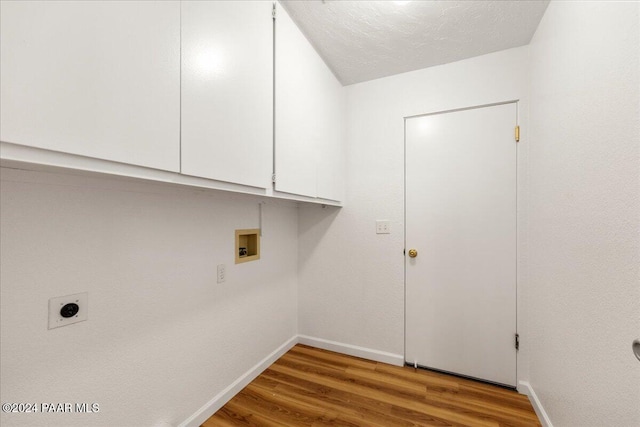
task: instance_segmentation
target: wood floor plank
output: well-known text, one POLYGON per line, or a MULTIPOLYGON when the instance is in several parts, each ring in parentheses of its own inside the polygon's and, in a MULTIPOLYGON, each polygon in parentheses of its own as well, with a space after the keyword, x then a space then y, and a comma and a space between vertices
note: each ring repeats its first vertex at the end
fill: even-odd
MULTIPOLYGON (((333 380, 350 388, 356 387, 354 392, 366 393, 367 394, 381 392, 404 397, 410 399, 420 399, 425 396, 426 388, 423 387, 419 389, 393 383, 381 382, 371 378, 361 375, 354 375, 353 371, 348 372, 335 370, 315 365, 311 362, 301 362, 285 356, 272 366, 273 369, 286 370, 290 373, 296 372, 305 374, 317 380, 333 380)), ((369 371, 373 373, 376 371, 369 371)))
POLYGON ((449 426, 486 427, 536 427, 540 424, 527 397, 506 389, 440 373, 406 367, 398 367, 344 355, 303 345, 296 345, 265 371, 203 424, 202 427, 255 426, 289 426, 400 427, 423 426, 445 427, 449 426))
MULTIPOLYGON (((336 404, 333 404, 326 399, 321 399, 314 395, 305 393, 305 392, 290 386, 281 386, 277 391, 283 395, 291 399, 295 399, 306 404, 325 407, 333 413, 338 414, 331 422, 332 425, 337 424, 337 420, 340 419, 342 423, 349 425, 358 426, 365 424, 371 425, 373 427, 387 427, 396 426, 399 424, 382 424, 380 421, 383 417, 370 416, 361 412, 352 410, 352 408, 346 408, 336 404)), ((386 417, 387 420, 391 420, 393 417, 386 417)))
POLYGON ((297 370, 286 365, 278 363, 269 368, 277 371, 297 375, 303 378, 345 391, 389 402, 397 406, 418 411, 426 411, 432 415, 442 419, 450 420, 459 424, 471 427, 477 426, 498 427, 497 422, 486 421, 480 417, 468 416, 464 411, 458 412, 449 408, 445 408, 428 404, 423 400, 424 396, 419 394, 409 393, 384 384, 335 377, 322 372, 322 369, 313 370, 308 368, 301 370, 297 370))
POLYGON ((378 364, 375 369, 376 371, 403 378, 426 386, 427 390, 450 391, 458 392, 460 384, 458 380, 451 377, 429 371, 421 370, 415 370, 410 368, 393 366, 384 364, 378 364))
POLYGON ((373 414, 383 420, 385 419, 385 414, 390 414, 392 406, 389 403, 357 394, 340 390, 322 385, 296 377, 271 370, 267 370, 263 375, 276 379, 284 385, 288 385, 295 388, 304 394, 312 395, 321 400, 325 399, 329 402, 336 402, 337 405, 341 406, 369 414, 373 414))
POLYGON ((206 427, 217 427, 238 426, 261 427, 282 427, 282 424, 270 420, 248 409, 246 409, 236 404, 236 402, 231 401, 218 411, 201 426, 206 427))
POLYGON ((287 384, 280 384, 275 391, 293 399, 297 399, 305 403, 312 405, 325 407, 339 414, 341 418, 351 422, 356 422, 356 426, 365 424, 374 427, 407 427, 416 425, 388 415, 392 406, 388 405, 384 408, 369 404, 368 399, 360 397, 356 395, 349 395, 348 397, 344 394, 338 397, 335 393, 320 394, 287 384), (364 406, 368 409, 363 411, 364 406))
POLYGON ((376 371, 368 371, 357 368, 348 368, 344 373, 350 378, 359 379, 392 385, 401 389, 404 389, 410 392, 415 392, 422 395, 426 393, 426 388, 425 384, 415 381, 411 381, 401 377, 387 374, 376 371))
POLYGON ((299 344, 292 348, 289 354, 302 355, 315 360, 321 359, 334 364, 334 366, 341 365, 374 370, 377 366, 377 362, 372 361, 360 358, 337 353, 304 345, 299 344))

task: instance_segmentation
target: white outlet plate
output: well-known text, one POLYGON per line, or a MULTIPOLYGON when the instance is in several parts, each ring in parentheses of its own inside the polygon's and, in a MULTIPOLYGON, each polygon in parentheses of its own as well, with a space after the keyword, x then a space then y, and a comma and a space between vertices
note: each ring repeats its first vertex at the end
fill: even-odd
POLYGON ((74 294, 60 297, 56 297, 49 299, 49 314, 48 329, 52 329, 87 320, 88 316, 88 293, 84 293, 74 294), (62 307, 69 303, 76 303, 79 307, 79 311, 75 316, 67 318, 61 316, 60 311, 62 307))
POLYGON ((221 264, 217 266, 217 283, 222 283, 226 281, 226 268, 225 264, 221 264))
POLYGON ((377 220, 376 223, 376 234, 390 234, 390 221, 388 220, 377 220))

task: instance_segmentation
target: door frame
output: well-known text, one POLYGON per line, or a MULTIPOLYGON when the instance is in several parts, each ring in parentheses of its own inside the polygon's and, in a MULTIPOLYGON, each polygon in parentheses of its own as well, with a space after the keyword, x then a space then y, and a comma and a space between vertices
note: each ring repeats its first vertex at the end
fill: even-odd
MULTIPOLYGON (((403 291, 404 307, 403 332, 404 336, 403 345, 403 356, 405 366, 411 366, 458 377, 498 386, 503 388, 512 389, 512 387, 477 378, 446 371, 409 364, 406 358, 407 336, 407 242, 407 120, 409 119, 464 111, 510 104, 515 104, 516 110, 516 124, 519 137, 520 117, 520 99, 511 99, 511 100, 482 104, 477 104, 470 106, 429 112, 420 114, 416 114, 403 117, 403 216, 404 225, 403 258, 404 287, 403 291)), ((518 311, 519 299, 518 295, 519 285, 519 245, 520 223, 519 219, 520 189, 519 170, 518 165, 520 157, 520 152, 518 149, 521 139, 516 140, 516 236, 515 252, 516 264, 515 269, 516 273, 515 282, 515 323, 516 336, 519 337, 519 320, 518 311)), ((518 366, 520 351, 519 347, 516 347, 516 385, 514 389, 517 390, 519 383, 519 371, 518 366)))

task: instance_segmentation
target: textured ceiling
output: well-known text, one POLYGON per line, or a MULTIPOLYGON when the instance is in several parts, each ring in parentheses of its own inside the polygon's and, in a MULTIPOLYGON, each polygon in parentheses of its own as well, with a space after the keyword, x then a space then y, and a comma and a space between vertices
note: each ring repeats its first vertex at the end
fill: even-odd
POLYGON ((434 1, 430 0, 394 1, 301 0, 293 1, 280 1, 342 83, 346 85, 427 67, 456 61, 492 52, 528 44, 547 6, 549 1, 434 1))

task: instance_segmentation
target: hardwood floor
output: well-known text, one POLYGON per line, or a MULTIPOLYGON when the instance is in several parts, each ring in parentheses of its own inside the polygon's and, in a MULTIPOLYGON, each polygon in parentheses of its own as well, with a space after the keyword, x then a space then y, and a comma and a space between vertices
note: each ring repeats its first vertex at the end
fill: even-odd
POLYGON ((204 423, 203 427, 248 426, 374 426, 383 427, 408 426, 541 426, 527 397, 516 392, 443 374, 406 367, 398 367, 339 354, 302 345, 296 345, 204 423))

